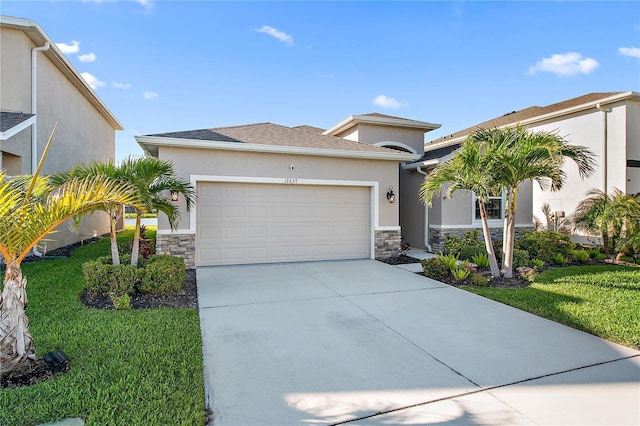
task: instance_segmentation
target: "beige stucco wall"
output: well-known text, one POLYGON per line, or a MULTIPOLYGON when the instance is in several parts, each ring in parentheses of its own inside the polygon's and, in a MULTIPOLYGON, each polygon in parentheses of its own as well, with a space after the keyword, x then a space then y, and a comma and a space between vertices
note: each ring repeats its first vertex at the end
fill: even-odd
POLYGON ((424 180, 424 176, 413 170, 400 170, 400 189, 398 198, 400 210, 400 223, 402 227, 402 234, 404 241, 412 247, 423 249, 425 238, 425 206, 419 201, 419 189, 424 180))
MULTIPOLYGON (((627 159, 630 160, 640 161, 640 102, 635 102, 627 101, 627 120, 626 124, 627 140, 627 159)), ((631 194, 640 193, 640 167, 627 167, 627 187, 626 192, 631 194)))
MULTIPOLYGON (((364 181, 379 181, 379 226, 399 226, 399 215, 398 202, 392 204, 387 201, 386 195, 389 185, 398 188, 398 162, 389 161, 281 154, 164 147, 159 147, 158 158, 172 161, 177 175, 188 180, 194 175, 287 178, 329 180, 364 181), (289 167, 292 163, 294 167, 293 172, 289 167)), ((182 204, 182 219, 179 225, 179 230, 185 230, 190 228, 189 215, 182 204)), ((167 218, 161 214, 158 221, 159 230, 169 230, 167 218)))
MULTIPOLYGON (((578 204, 584 197, 585 193, 593 188, 604 190, 604 127, 603 112, 594 109, 570 115, 534 126, 532 130, 557 131, 569 144, 587 146, 593 151, 596 163, 595 172, 592 176, 583 180, 578 175, 576 165, 570 160, 566 160, 563 169, 567 176, 564 186, 559 192, 543 191, 538 185, 534 185, 533 196, 533 210, 535 215, 541 215, 541 208, 545 202, 549 204, 552 211, 561 210, 568 215, 574 212, 578 204)), ((607 189, 609 193, 614 187, 624 190, 627 186, 627 169, 626 165, 628 140, 627 133, 628 126, 627 121, 628 110, 627 102, 623 101, 606 107, 611 110, 607 114, 607 189)))
POLYGON ((374 144, 382 142, 397 142, 413 148, 416 152, 420 154, 424 152, 424 131, 419 129, 412 129, 364 124, 358 124, 358 141, 370 144, 374 144))
MULTIPOLYGON (((47 174, 70 169, 79 163, 112 160, 115 156, 115 129, 106 119, 68 79, 60 71, 42 51, 37 56, 37 158, 40 159, 49 136, 56 122, 58 123, 53 142, 43 167, 42 173, 47 174)), ((22 31, 2 28, 0 36, 0 106, 4 111, 21 112, 31 112, 31 51, 36 46, 22 31)), ((108 232, 108 217, 102 212, 85 217, 78 231, 69 231, 69 224, 63 224, 47 243, 49 249, 79 241, 82 234, 102 234, 108 232)), ((26 129, 8 140, 0 142, 1 150, 20 157, 21 173, 28 174, 32 172, 31 149, 31 129, 26 129)))

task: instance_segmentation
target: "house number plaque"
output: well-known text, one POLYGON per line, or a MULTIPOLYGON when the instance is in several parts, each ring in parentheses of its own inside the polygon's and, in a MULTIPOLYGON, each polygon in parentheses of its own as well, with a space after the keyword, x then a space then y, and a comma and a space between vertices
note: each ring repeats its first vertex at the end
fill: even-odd
POLYGON ((297 178, 284 178, 284 183, 287 184, 296 184, 298 183, 297 178))

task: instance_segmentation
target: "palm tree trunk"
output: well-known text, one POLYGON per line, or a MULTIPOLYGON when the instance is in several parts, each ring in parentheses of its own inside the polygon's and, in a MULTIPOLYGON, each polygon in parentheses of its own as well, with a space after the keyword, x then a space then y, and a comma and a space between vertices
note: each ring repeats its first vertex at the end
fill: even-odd
POLYGON ((116 227, 117 215, 110 213, 110 240, 111 244, 112 264, 115 265, 119 265, 120 263, 119 253, 117 243, 115 225, 116 227))
POLYGON ((517 206, 517 188, 510 191, 510 199, 508 199, 508 214, 505 220, 505 236, 504 240, 505 246, 503 247, 504 257, 503 269, 505 278, 513 278, 513 255, 515 239, 515 225, 517 206))
POLYGON ((0 373, 3 374, 14 370, 31 360, 36 360, 36 353, 32 337, 29 331, 29 320, 25 310, 27 305, 26 286, 26 279, 22 276, 20 264, 14 261, 8 264, 5 274, 3 288, 0 298, 0 373))
POLYGON ((505 196, 505 201, 506 205, 504 214, 505 216, 503 224, 502 248, 501 264, 504 270, 505 260, 506 260, 505 251, 507 246, 508 236, 508 219, 510 212, 510 207, 509 203, 511 199, 512 195, 511 190, 507 190, 505 196))
POLYGON ((500 271, 497 262, 493 246, 486 215, 486 209, 484 204, 484 200, 479 200, 480 211, 486 251, 487 251, 490 263, 490 269, 492 277, 500 277, 500 271))
POLYGON ((137 209, 136 212, 136 220, 133 240, 132 244, 131 261, 131 265, 137 265, 139 256, 140 238, 141 214, 137 209))

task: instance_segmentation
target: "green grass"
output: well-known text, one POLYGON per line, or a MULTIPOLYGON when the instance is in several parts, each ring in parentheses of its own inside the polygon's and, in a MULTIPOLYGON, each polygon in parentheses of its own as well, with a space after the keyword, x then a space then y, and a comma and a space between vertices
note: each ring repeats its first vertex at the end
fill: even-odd
POLYGON ((545 270, 536 278, 535 283, 527 288, 496 288, 468 286, 462 287, 466 290, 569 326, 630 347, 640 349, 640 268, 610 265, 600 266, 578 266, 545 270))
MULTIPOLYGON (((61 349, 71 358, 71 370, 50 380, 26 387, 11 389, 0 389, 0 425, 33 425, 71 417, 81 417, 90 425, 204 425, 205 419, 202 355, 198 312, 194 309, 145 309, 125 311, 109 311, 87 308, 78 300, 84 286, 81 269, 83 262, 109 253, 108 240, 101 241, 78 248, 70 259, 49 260, 23 265, 23 273, 27 278, 28 312, 37 353, 42 356, 49 351, 61 349)), ((131 239, 132 231, 124 231, 118 239, 131 239)))

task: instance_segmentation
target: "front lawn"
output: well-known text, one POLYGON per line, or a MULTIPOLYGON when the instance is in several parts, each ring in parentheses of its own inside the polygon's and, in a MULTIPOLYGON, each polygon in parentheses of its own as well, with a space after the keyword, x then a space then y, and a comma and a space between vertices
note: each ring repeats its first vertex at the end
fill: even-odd
POLYGON ((630 347, 640 349, 640 268, 611 265, 599 265, 597 266, 578 266, 548 269, 537 276, 534 283, 526 288, 511 288, 466 286, 460 288, 569 326, 630 347))
MULTIPOLYGON (((197 309, 143 309, 126 311, 100 310, 85 307, 79 299, 84 287, 81 263, 109 253, 108 238, 99 242, 79 247, 70 259, 48 260, 23 265, 23 273, 27 278, 28 311, 37 353, 42 357, 46 352, 61 349, 71 358, 71 370, 52 379, 34 385, 12 389, 0 389, 0 424, 13 425, 33 425, 71 417, 81 417, 90 425, 204 425, 205 415, 201 337, 197 309)), ((118 238, 124 240, 132 238, 132 231, 125 231, 118 238)))

